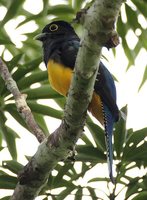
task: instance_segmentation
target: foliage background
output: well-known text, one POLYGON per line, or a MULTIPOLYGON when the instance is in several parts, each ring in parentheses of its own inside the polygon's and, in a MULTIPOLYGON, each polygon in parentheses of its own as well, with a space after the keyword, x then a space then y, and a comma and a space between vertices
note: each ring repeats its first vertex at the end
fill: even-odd
MULTIPOLYGON (((146 60, 145 55, 147 47, 146 21, 147 13, 147 4, 145 0, 134 0, 127 2, 123 5, 117 25, 117 30, 121 38, 121 44, 115 49, 108 51, 104 48, 103 53, 104 57, 103 62, 110 66, 115 64, 120 65, 109 68, 117 80, 118 98, 118 104, 126 114, 128 109, 128 120, 121 119, 115 126, 114 135, 114 156, 116 168, 116 184, 113 186, 109 181, 107 171, 105 151, 104 133, 101 127, 89 116, 86 124, 85 133, 79 141, 76 149, 78 153, 74 163, 68 161, 64 163, 59 163, 56 168, 50 176, 48 183, 40 195, 44 195, 39 199, 82 199, 101 199, 134 199, 147 199, 147 178, 146 174, 147 160, 147 129, 144 124, 139 125, 140 121, 145 122, 145 103, 142 105, 135 100, 135 97, 129 98, 130 94, 133 95, 132 90, 140 95, 145 90, 147 75, 146 60), (142 109, 141 117, 138 113, 142 109), (137 116, 137 122, 133 117, 137 116), (124 99, 124 92, 126 96, 124 99)), ((53 126, 54 118, 61 120, 65 99, 51 89, 48 82, 46 70, 42 61, 41 47, 39 43, 32 38, 37 34, 40 33, 42 28, 53 19, 59 19, 71 21, 75 18, 76 12, 83 8, 88 6, 92 1, 77 0, 56 1, 40 0, 36 1, 33 9, 33 2, 29 0, 11 0, 0 0, 0 23, 1 27, 0 32, 0 54, 10 70, 22 93, 28 94, 27 102, 31 109, 37 122, 46 134, 52 133, 52 129, 58 128, 59 121, 53 126)), ((7 90, 3 81, 0 76, 0 153, 1 157, 0 178, 0 191, 6 191, 4 199, 9 199, 9 194, 11 194, 17 182, 16 176, 29 157, 34 154, 38 144, 33 136, 32 137, 26 125, 17 112, 12 96, 7 90), (27 138, 23 148, 28 148, 28 154, 24 153, 18 141, 24 137, 27 138), (7 160, 6 152, 10 154, 7 160), (15 120, 19 123, 15 126, 15 120), (22 154, 25 154, 25 162, 22 154), (11 123, 8 122, 11 118, 11 123)), ((82 32, 82 28, 75 24, 74 26, 80 36, 82 32)), ((145 98, 142 95, 141 99, 145 98)))

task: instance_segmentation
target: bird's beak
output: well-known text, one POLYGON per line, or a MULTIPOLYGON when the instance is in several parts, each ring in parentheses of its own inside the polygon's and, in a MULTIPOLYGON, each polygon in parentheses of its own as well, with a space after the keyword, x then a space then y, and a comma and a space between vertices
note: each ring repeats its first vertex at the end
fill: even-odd
POLYGON ((48 35, 47 33, 41 33, 37 35, 34 37, 34 40, 37 40, 42 41, 46 39, 48 35))

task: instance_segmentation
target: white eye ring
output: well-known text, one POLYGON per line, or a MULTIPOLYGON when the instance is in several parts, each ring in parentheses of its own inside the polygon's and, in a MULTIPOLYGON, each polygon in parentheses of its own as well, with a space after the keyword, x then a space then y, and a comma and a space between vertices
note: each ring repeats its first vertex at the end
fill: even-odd
POLYGON ((49 29, 51 30, 49 31, 53 31, 51 32, 58 30, 58 25, 56 24, 51 24, 53 25, 50 25, 49 29))

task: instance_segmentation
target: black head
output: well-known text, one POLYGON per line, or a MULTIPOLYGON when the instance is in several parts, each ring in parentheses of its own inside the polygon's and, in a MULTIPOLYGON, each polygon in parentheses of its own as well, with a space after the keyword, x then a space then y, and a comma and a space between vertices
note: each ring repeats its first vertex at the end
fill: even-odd
POLYGON ((56 38, 60 36, 66 36, 70 34, 70 35, 73 34, 71 35, 76 35, 75 31, 74 30, 71 25, 67 22, 63 21, 55 21, 51 22, 50 24, 48 24, 43 28, 42 33, 36 36, 35 39, 42 41, 42 42, 48 39, 51 39, 56 38))

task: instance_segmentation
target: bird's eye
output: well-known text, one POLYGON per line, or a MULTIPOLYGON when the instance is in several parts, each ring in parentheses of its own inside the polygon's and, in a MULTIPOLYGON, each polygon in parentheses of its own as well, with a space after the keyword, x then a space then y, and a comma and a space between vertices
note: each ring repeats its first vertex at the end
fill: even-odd
POLYGON ((50 31, 54 31, 58 30, 58 25, 54 24, 53 24, 49 27, 50 31))

